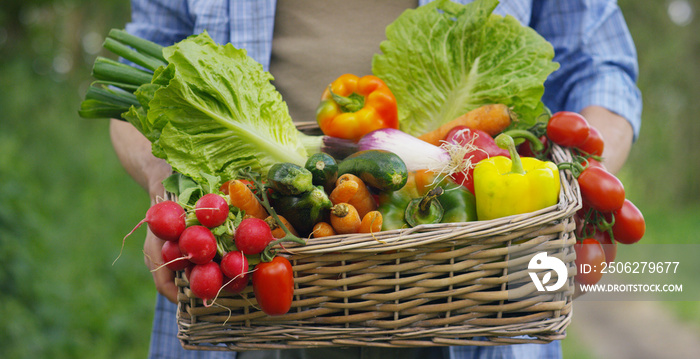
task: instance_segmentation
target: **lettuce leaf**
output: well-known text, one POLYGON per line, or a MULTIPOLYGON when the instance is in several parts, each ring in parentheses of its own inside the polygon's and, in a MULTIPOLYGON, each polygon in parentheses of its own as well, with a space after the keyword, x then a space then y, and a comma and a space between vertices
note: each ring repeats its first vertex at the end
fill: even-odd
POLYGON ((466 5, 457 4, 448 0, 438 0, 419 8, 406 11, 386 28, 387 39, 380 44, 381 53, 374 56, 372 64, 373 73, 384 80, 396 96, 401 129, 410 134, 417 136, 435 129, 470 110, 489 103, 503 103, 510 107, 519 119, 518 126, 529 127, 544 110, 541 98, 544 92, 544 80, 560 65, 552 61, 554 54, 552 45, 530 28, 522 25, 512 16, 503 17, 492 13, 499 1, 494 0, 478 0, 466 5))
POLYGON ((150 84, 144 85, 137 97, 145 103, 142 109, 132 108, 124 117, 135 125, 151 140, 154 154, 167 160, 175 170, 200 182, 204 180, 201 174, 205 173, 224 178, 233 178, 240 168, 249 167, 256 171, 264 174, 273 163, 288 162, 303 165, 308 157, 302 139, 289 114, 287 106, 280 94, 271 83, 272 77, 261 65, 247 55, 245 50, 236 49, 231 45, 217 45, 206 32, 189 38, 162 50, 168 65, 157 69, 150 84))

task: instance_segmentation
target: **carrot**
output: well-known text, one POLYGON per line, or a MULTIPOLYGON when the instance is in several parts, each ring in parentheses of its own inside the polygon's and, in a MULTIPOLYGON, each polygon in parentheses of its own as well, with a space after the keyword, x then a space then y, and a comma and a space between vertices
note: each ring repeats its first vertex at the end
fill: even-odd
POLYGON ((358 233, 360 228, 361 219, 355 207, 348 203, 340 203, 335 205, 331 208, 330 219, 331 225, 337 234, 343 234, 358 233))
POLYGON ((381 231, 383 220, 382 214, 378 211, 374 210, 376 211, 371 211, 366 214, 362 219, 360 226, 359 233, 372 233, 381 231))
POLYGON ((343 202, 347 203, 352 199, 359 190, 359 186, 358 182, 352 181, 343 181, 336 185, 330 193, 329 198, 333 204, 343 203, 343 202))
POLYGON ((488 104, 472 110, 461 116, 444 124, 438 128, 432 131, 419 136, 418 138, 434 145, 439 146, 451 129, 457 126, 466 126, 472 129, 486 131, 490 136, 495 136, 500 133, 512 123, 513 119, 513 115, 507 106, 502 104, 488 104))
POLYGON ((229 183, 229 192, 230 204, 245 212, 248 215, 250 215, 256 218, 263 219, 267 217, 268 215, 265 209, 254 194, 247 185, 239 180, 234 180, 229 183))
MULTIPOLYGON (((265 222, 269 225, 272 232, 273 237, 278 239, 284 237, 286 233, 283 228, 279 226, 278 222, 271 216, 265 217, 265 222)), ((281 215, 277 215, 279 219, 284 225, 293 235, 298 236, 298 234, 289 221, 281 215)))
POLYGON ((323 222, 323 221, 315 224, 312 231, 312 236, 315 238, 327 237, 328 236, 336 235, 336 233, 332 226, 327 222, 323 222))
POLYGON ((437 175, 435 172, 428 170, 417 170, 412 173, 416 188, 418 192, 421 196, 429 191, 433 187, 435 179, 437 175))
POLYGON ((369 212, 377 209, 377 204, 374 198, 371 194, 366 184, 358 177, 349 173, 347 173, 340 176, 336 182, 336 187, 342 185, 343 182, 350 181, 356 182, 358 185, 358 189, 355 194, 347 203, 355 207, 360 217, 361 218, 369 212))

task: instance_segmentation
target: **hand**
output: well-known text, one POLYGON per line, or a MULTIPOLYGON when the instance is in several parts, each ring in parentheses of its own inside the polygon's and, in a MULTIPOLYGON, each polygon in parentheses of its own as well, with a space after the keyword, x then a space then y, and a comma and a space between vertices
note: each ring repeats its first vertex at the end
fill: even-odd
MULTIPOLYGON (((130 123, 112 119, 110 129, 111 138, 117 156, 127 172, 148 192, 152 205, 163 198, 165 194, 162 182, 172 171, 171 167, 162 159, 156 158, 151 152, 151 143, 135 128, 130 123)), ((147 267, 151 270, 156 288, 159 292, 171 301, 176 303, 177 288, 174 282, 174 273, 166 267, 153 271, 162 264, 161 250, 164 241, 158 238, 149 230, 146 236, 144 244, 144 260, 147 267)))
MULTIPOLYGON (((177 287, 174 282, 175 273, 163 265, 161 250, 165 241, 157 237, 148 229, 144 244, 144 261, 147 268, 151 271, 156 289, 160 294, 164 296, 173 303, 177 303, 177 287)), ((164 160, 153 158, 155 167, 150 170, 147 183, 147 187, 151 201, 151 206, 163 200, 165 192, 162 182, 172 171, 170 167, 164 160)))
POLYGON ((631 149, 633 137, 633 130, 629 122, 624 118, 600 106, 588 106, 580 112, 590 124, 600 131, 604 141, 603 163, 608 171, 614 174, 619 171, 624 164, 628 156, 631 149))
POLYGON ((149 230, 148 230, 144 244, 144 261, 148 269, 151 271, 156 289, 161 294, 173 303, 177 303, 177 287, 174 282, 174 272, 166 267, 164 267, 161 258, 161 251, 164 241, 158 238, 149 230))

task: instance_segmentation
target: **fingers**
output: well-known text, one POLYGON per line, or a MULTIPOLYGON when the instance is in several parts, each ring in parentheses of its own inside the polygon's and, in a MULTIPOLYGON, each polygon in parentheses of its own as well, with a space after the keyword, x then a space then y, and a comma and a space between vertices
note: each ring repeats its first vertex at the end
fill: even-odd
POLYGON ((144 261, 148 269, 151 271, 156 289, 161 294, 173 303, 177 303, 177 287, 174 282, 175 273, 163 265, 161 251, 164 241, 158 238, 149 230, 144 243, 144 261))
POLYGON ((152 273, 157 291, 164 296, 170 301, 177 304, 177 293, 178 289, 174 281, 174 272, 164 267, 152 273))

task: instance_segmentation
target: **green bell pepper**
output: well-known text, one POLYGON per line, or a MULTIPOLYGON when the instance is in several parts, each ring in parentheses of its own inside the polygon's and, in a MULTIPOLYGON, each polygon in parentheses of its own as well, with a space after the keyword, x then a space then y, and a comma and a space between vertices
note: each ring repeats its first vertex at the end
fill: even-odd
POLYGON ((378 206, 377 210, 382 214, 382 231, 405 228, 409 227, 405 220, 405 211, 408 204, 412 199, 419 197, 419 195, 412 178, 409 174, 409 179, 406 185, 402 188, 398 190, 380 194, 378 200, 378 206))
POLYGON ((475 221, 477 220, 476 205, 475 196, 465 187, 446 179, 442 184, 444 189, 444 192, 438 199, 444 209, 444 213, 441 223, 449 223, 475 221))
POLYGON ((382 230, 406 228, 420 224, 433 223, 463 222, 476 220, 476 200, 469 190, 447 179, 434 188, 428 188, 416 184, 415 174, 411 173, 406 185, 399 190, 382 194, 379 198, 379 205, 378 210, 382 213, 383 219, 382 230), (421 210, 421 201, 423 206, 421 210))
POLYGON ((445 191, 439 186, 430 190, 422 197, 412 199, 408 204, 405 211, 405 219, 407 224, 412 227, 422 224, 429 224, 440 223, 443 217, 444 210, 440 202, 437 200, 445 191))

